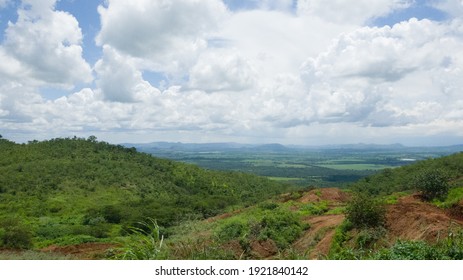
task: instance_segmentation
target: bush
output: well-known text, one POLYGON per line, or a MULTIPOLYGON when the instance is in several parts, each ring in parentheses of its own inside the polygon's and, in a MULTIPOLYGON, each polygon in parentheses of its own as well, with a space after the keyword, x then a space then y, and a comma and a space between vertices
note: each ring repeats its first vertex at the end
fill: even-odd
POLYGON ((459 230, 455 232, 450 231, 445 239, 440 240, 436 243, 427 243, 424 241, 398 241, 390 248, 381 250, 381 251, 372 256, 376 259, 397 260, 463 260, 463 231, 459 230))
POLYGON ((416 189, 421 192, 423 199, 428 201, 432 200, 436 198, 440 199, 445 197, 448 193, 449 189, 448 177, 442 171, 438 170, 426 170, 422 172, 415 178, 414 183, 416 189))
POLYGON ((263 218, 261 222, 262 228, 263 229, 260 235, 261 238, 265 239, 269 238, 275 241, 275 242, 280 249, 286 248, 288 246, 300 236, 304 228, 300 221, 299 217, 295 214, 291 212, 287 211, 278 211, 274 212, 268 212, 263 218))
POLYGON ((437 260, 443 257, 437 248, 430 245, 423 241, 403 241, 399 240, 398 242, 394 244, 391 248, 380 251, 374 258, 378 259, 387 260, 437 260))
POLYGON ((217 236, 220 241, 225 241, 225 242, 243 237, 249 232, 249 227, 246 222, 245 222, 241 220, 231 220, 226 223, 220 227, 217 233, 217 236))
POLYGON ((364 194, 357 194, 348 204, 346 210, 347 215, 346 218, 351 222, 353 227, 361 229, 368 228, 383 226, 385 222, 385 208, 380 202, 369 196, 364 194))
POLYGON ((273 240, 280 249, 286 248, 300 236, 303 230, 307 229, 307 225, 302 224, 298 215, 288 210, 266 210, 262 211, 260 210, 252 216, 238 218, 234 218, 223 223, 216 233, 217 240, 220 242, 227 242, 231 240, 239 240, 244 250, 252 241, 259 240, 265 240, 269 239, 273 240))
POLYGON ((329 209, 327 201, 319 201, 321 202, 310 203, 306 204, 299 210, 303 211, 301 212, 307 215, 321 215, 327 212, 329 209))
POLYGON ((5 248, 16 249, 28 249, 32 247, 32 233, 30 229, 15 218, 8 218, 0 221, 0 240, 1 246, 5 248))
POLYGON ((107 205, 102 208, 102 214, 105 219, 108 223, 117 224, 118 224, 121 222, 122 218, 122 210, 119 208, 113 205, 107 205))

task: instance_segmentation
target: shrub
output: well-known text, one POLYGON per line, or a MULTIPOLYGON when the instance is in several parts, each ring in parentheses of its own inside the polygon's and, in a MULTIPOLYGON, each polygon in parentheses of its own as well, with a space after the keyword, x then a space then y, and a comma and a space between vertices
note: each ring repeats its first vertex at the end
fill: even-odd
POLYGON ((28 249, 32 247, 32 233, 30 229, 19 221, 17 218, 6 218, 0 222, 0 242, 3 248, 18 249, 28 249))
POLYGON ((251 216, 230 219, 222 224, 216 233, 217 240, 220 242, 227 242, 231 240, 238 240, 243 248, 246 249, 251 242, 257 240, 265 240, 269 239, 273 240, 280 249, 285 249, 300 236, 303 230, 307 228, 308 225, 302 224, 298 215, 288 210, 282 210, 269 210, 259 211, 251 216))
POLYGON ((118 224, 121 222, 122 218, 122 210, 119 208, 113 205, 107 205, 102 208, 102 214, 105 219, 108 223, 117 224, 118 224))
POLYGON ((385 222, 385 209, 383 205, 377 200, 367 195, 363 194, 357 194, 348 204, 346 210, 347 215, 346 218, 351 222, 353 227, 359 229, 376 227, 383 226, 385 222))
POLYGON ((248 224, 244 221, 240 220, 231 220, 222 225, 219 229, 216 235, 220 241, 229 241, 235 239, 244 237, 249 232, 249 228, 248 224))
POLYGON ((269 238, 275 241, 278 247, 282 249, 285 248, 298 238, 302 232, 304 228, 300 221, 299 217, 295 214, 289 211, 276 211, 274 212, 268 212, 262 219, 261 223, 262 227, 262 231, 260 234, 260 238, 266 239, 269 238))
POLYGON ((449 188, 448 177, 440 170, 426 170, 422 172, 415 178, 414 183, 416 189, 421 192, 423 199, 429 201, 438 198, 440 199, 444 197, 448 194, 449 188))
POLYGON ((386 260, 436 260, 442 258, 441 253, 432 246, 423 241, 403 241, 399 240, 398 242, 394 244, 391 248, 384 250, 380 251, 374 258, 386 260))
POLYGON ((356 248, 362 249, 374 247, 378 241, 382 239, 385 236, 387 232, 385 228, 383 227, 378 227, 374 228, 369 228, 359 231, 356 237, 355 242, 356 248))

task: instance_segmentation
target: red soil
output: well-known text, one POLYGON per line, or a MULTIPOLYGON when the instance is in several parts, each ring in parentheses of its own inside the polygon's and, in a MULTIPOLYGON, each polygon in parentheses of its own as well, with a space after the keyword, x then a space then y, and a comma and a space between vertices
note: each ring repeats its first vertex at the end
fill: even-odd
POLYGON ((328 254, 334 234, 336 227, 342 223, 344 219, 344 215, 324 215, 322 216, 315 216, 307 217, 304 221, 310 224, 310 229, 305 232, 303 236, 294 243, 294 247, 298 252, 303 253, 309 253, 309 259, 316 259, 320 257, 328 254))
POLYGON ((337 188, 320 188, 322 189, 318 189, 312 190, 303 195, 298 201, 302 203, 318 202, 323 201, 328 201, 330 205, 342 204, 343 203, 347 202, 349 199, 349 195, 341 190, 337 188))
POLYGON ((415 195, 411 195, 399 199, 398 203, 387 207, 387 212, 386 216, 387 220, 387 228, 392 240, 402 239, 411 240, 425 240, 430 242, 434 242, 438 240, 438 238, 444 238, 452 227, 459 227, 463 226, 463 221, 453 218, 448 212, 430 204, 421 201, 419 196, 415 195))
POLYGON ((71 255, 80 259, 85 260, 98 259, 102 259, 106 253, 108 249, 115 248, 115 244, 99 243, 83 243, 83 244, 63 246, 52 245, 48 247, 41 249, 42 252, 49 252, 56 253, 64 255, 71 255))

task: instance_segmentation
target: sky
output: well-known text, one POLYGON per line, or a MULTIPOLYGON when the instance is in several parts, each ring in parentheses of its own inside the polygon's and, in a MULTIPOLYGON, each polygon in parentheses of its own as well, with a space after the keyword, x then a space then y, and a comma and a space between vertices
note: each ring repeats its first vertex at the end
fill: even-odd
POLYGON ((195 143, 216 142, 271 143, 310 145, 361 143, 420 145, 430 146, 463 144, 463 0, 218 0, 101 0, 0 0, 0 134, 5 138, 18 142, 73 136, 86 137, 92 135, 110 143, 167 141, 195 143))

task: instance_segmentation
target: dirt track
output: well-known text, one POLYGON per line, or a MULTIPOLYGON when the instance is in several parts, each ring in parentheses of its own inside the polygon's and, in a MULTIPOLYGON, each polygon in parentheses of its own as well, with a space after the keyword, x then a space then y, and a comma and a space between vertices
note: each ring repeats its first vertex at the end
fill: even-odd
POLYGON ((99 259, 103 258, 109 248, 115 248, 115 244, 101 243, 83 243, 83 244, 64 246, 60 246, 52 245, 48 247, 41 249, 42 252, 49 252, 56 253, 64 255, 71 255, 80 259, 84 260, 99 259))
POLYGON ((324 215, 322 216, 314 216, 306 218, 304 221, 310 224, 310 229, 304 233, 302 237, 294 243, 294 247, 298 252, 305 253, 309 253, 309 259, 316 259, 329 253, 329 251, 336 227, 342 223, 344 219, 344 215, 324 215))

